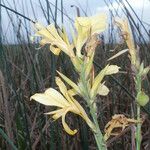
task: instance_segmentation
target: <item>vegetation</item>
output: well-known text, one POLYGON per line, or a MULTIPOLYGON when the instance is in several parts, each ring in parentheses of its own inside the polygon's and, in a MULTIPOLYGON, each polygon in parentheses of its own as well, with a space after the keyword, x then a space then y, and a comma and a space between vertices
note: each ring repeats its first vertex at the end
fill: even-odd
MULTIPOLYGON (((7 37, 3 34, 1 38, 0 59, 0 128, 0 148, 3 149, 60 149, 115 149, 130 149, 135 150, 150 149, 150 105, 149 101, 150 85, 149 70, 150 44, 143 32, 148 35, 148 31, 143 23, 139 20, 140 28, 130 14, 133 10, 126 7, 123 1, 119 4, 123 5, 122 10, 128 17, 128 21, 117 19, 112 23, 112 17, 116 18, 115 14, 116 9, 110 11, 110 23, 106 21, 106 16, 78 17, 75 22, 76 33, 72 32, 73 41, 70 41, 64 27, 59 26, 57 19, 59 10, 61 13, 61 20, 63 24, 64 17, 70 17, 64 13, 63 2, 61 0, 61 8, 58 8, 58 0, 54 5, 50 2, 45 0, 47 10, 44 9, 44 4, 39 0, 40 6, 47 23, 54 22, 48 27, 35 23, 36 35, 41 37, 40 41, 35 43, 31 43, 30 32, 31 27, 29 27, 27 22, 32 18, 24 18, 24 24, 16 14, 17 24, 11 17, 11 12, 7 10, 7 13, 14 31, 13 35, 14 39, 18 44, 13 45, 1 43, 6 43, 7 37), (108 23, 108 35, 104 36, 103 32, 105 28, 108 23), (21 32, 24 27, 26 32, 23 37, 21 32), (107 37, 109 42, 104 42, 107 37), (30 97, 35 100, 30 102, 30 97), (118 44, 118 40, 123 42, 118 44), (115 25, 116 29, 112 30, 115 25), (27 43, 25 40, 27 35, 27 43), (62 117, 62 121, 58 118, 62 117), (51 38, 50 32, 53 36, 51 38), (100 36, 98 40, 98 33, 100 36)), ((82 8, 78 8, 78 16, 82 8)), ((4 6, 9 4, 3 1, 4 6)), ((106 5, 109 2, 105 1, 106 5)), ((30 4, 32 7, 32 0, 30 4)))

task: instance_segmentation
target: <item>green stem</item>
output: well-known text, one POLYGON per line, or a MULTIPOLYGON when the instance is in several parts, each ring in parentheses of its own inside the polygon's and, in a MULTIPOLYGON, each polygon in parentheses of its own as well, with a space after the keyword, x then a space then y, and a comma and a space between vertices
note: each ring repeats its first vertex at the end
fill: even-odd
POLYGON ((93 119, 94 123, 96 127, 96 132, 92 132, 94 133, 94 135, 98 148, 98 150, 107 150, 106 144, 103 137, 102 133, 101 133, 97 119, 96 111, 95 110, 91 104, 90 108, 90 112, 93 119))
POLYGON ((137 120, 138 122, 136 132, 136 150, 140 150, 141 140, 141 124, 140 120, 141 122, 140 117, 140 106, 141 105, 137 104, 137 120))
POLYGON ((96 113, 96 109, 91 103, 91 99, 89 97, 85 96, 85 98, 90 109, 90 113, 92 117, 93 121, 95 125, 96 130, 94 132, 92 129, 95 138, 98 149, 99 150, 107 150, 106 144, 104 140, 104 138, 99 127, 99 126, 96 113))
MULTIPOLYGON (((138 120, 136 131, 136 150, 140 150, 141 144, 141 126, 140 111, 140 106, 137 102, 137 122, 138 120)), ((136 80, 137 78, 136 85, 137 95, 141 90, 141 77, 137 75, 137 76, 136 80)))
POLYGON ((80 74, 80 78, 84 88, 83 90, 84 92, 84 98, 86 101, 90 109, 90 113, 91 115, 96 128, 96 129, 94 132, 92 129, 95 138, 98 149, 99 150, 107 150, 106 144, 104 140, 103 136, 99 127, 98 121, 97 118, 97 110, 92 103, 95 101, 91 100, 89 92, 90 91, 88 85, 88 83, 86 79, 85 72, 85 65, 81 66, 83 67, 82 73, 80 74))

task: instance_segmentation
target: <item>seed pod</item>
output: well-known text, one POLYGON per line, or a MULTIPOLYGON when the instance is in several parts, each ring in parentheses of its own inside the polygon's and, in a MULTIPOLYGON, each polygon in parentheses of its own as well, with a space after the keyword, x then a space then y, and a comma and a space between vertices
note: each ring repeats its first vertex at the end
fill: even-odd
POLYGON ((148 95, 147 95, 142 91, 140 91, 137 95, 137 101, 139 105, 144 106, 149 102, 149 98, 148 95))

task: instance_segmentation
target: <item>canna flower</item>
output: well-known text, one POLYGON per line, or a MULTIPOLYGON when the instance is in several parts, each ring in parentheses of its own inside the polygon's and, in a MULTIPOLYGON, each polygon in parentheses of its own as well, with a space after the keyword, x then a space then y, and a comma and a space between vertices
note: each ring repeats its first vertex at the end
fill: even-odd
POLYGON ((77 17, 75 21, 75 26, 77 33, 77 35, 75 43, 76 48, 77 52, 77 56, 80 57, 81 57, 81 49, 84 44, 88 38, 96 33, 98 34, 104 31, 106 27, 106 16, 105 14, 101 14, 99 15, 98 15, 90 17, 77 17))
POLYGON ((71 112, 77 114, 82 117, 93 131, 95 131, 95 126, 88 117, 84 109, 83 108, 73 97, 67 89, 65 85, 59 77, 56 77, 56 83, 58 86, 61 93, 52 88, 47 89, 44 93, 38 93, 33 95, 30 99, 32 100, 32 99, 44 105, 49 106, 56 106, 60 109, 46 113, 48 115, 52 115, 52 117, 55 121, 56 120, 61 117, 62 117, 62 124, 65 130, 68 134, 72 135, 76 134, 77 130, 76 129, 74 130, 70 129, 70 128, 65 121, 65 117, 68 112, 71 112))
POLYGON ((133 41, 132 34, 130 30, 130 28, 127 20, 123 19, 125 20, 117 19, 115 19, 115 21, 118 26, 121 30, 124 38, 126 42, 129 49, 130 56, 131 58, 130 59, 132 64, 135 65, 137 64, 135 63, 139 63, 135 61, 137 61, 136 54, 136 49, 133 41))
POLYGON ((69 40, 65 31, 64 32, 58 31, 60 32, 59 35, 54 25, 52 24, 51 24, 46 27, 45 27, 42 25, 38 23, 35 23, 35 27, 37 31, 35 35, 35 37, 41 37, 40 45, 45 46, 43 45, 50 44, 50 51, 52 51, 55 55, 59 55, 59 54, 61 50, 69 56, 72 57, 74 57, 74 53, 72 49, 73 49, 73 45, 70 44, 69 40))

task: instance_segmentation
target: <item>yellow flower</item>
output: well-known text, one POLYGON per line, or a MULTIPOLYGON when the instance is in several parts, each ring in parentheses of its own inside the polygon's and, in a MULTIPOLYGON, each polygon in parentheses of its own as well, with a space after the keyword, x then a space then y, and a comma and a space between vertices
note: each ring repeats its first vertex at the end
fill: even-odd
POLYGON ((104 31, 106 27, 106 16, 105 14, 101 14, 99 15, 98 15, 90 17, 77 17, 75 21, 75 27, 77 31, 77 37, 75 45, 76 46, 77 54, 78 57, 81 57, 81 49, 84 44, 88 38, 92 35, 96 33, 100 33, 104 31))
POLYGON ((61 117, 62 117, 62 124, 66 132, 71 135, 73 135, 77 132, 76 128, 75 130, 71 130, 70 128, 65 121, 65 117, 68 112, 72 112, 81 116, 86 122, 93 131, 95 131, 95 126, 88 117, 85 111, 82 107, 73 97, 67 89, 65 85, 59 77, 56 77, 56 83, 58 86, 60 90, 61 94, 59 92, 52 88, 47 89, 44 93, 38 93, 30 97, 32 98, 29 99, 33 99, 38 102, 47 106, 56 106, 60 108, 57 110, 46 113, 46 114, 51 115, 54 120, 56 120, 61 117))
POLYGON ((58 33, 54 25, 52 24, 51 24, 46 27, 43 27, 45 26, 38 24, 40 23, 35 23, 35 27, 37 30, 36 34, 34 35, 37 36, 38 36, 42 38, 40 42, 41 45, 50 44, 50 49, 55 55, 59 55, 59 54, 61 50, 65 53, 71 57, 74 57, 74 53, 72 49, 73 49, 73 45, 70 44, 68 38, 66 34, 66 32, 61 32, 60 30, 61 37, 58 33))
POLYGON ((129 52, 131 57, 130 61, 131 59, 131 63, 135 65, 137 63, 136 60, 137 62, 136 57, 136 51, 134 43, 132 36, 132 33, 131 33, 129 25, 127 20, 126 19, 122 20, 117 18, 118 19, 115 19, 116 24, 118 25, 122 32, 124 38, 126 42, 129 49, 129 52))
POLYGON ((104 82, 103 84, 101 83, 104 77, 107 75, 115 74, 119 72, 120 67, 119 67, 116 65, 107 65, 105 68, 100 71, 100 72, 94 79, 90 93, 92 100, 97 94, 102 95, 107 95, 109 93, 109 89, 104 85, 104 82))

